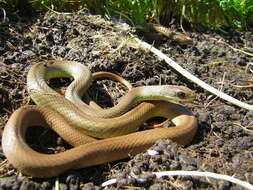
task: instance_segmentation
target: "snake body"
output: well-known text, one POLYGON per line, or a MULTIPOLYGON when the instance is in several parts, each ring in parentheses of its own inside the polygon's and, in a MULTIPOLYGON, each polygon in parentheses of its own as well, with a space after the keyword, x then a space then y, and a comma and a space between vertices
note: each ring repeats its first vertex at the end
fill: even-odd
POLYGON ((183 33, 179 33, 172 30, 160 24, 150 22, 142 25, 137 25, 137 27, 136 28, 142 31, 147 36, 149 40, 161 40, 162 38, 160 37, 165 36, 168 38, 172 41, 174 41, 180 44, 186 44, 190 45, 193 44, 193 40, 187 35, 183 33))
MULTIPOLYGON (((71 92, 66 91, 67 98, 72 92, 75 97, 74 100, 69 100, 58 94, 46 84, 45 79, 53 78, 57 76, 68 77, 73 76, 73 72, 78 72, 82 70, 76 62, 50 61, 51 62, 39 63, 32 67, 28 74, 28 89, 33 100, 43 106, 24 106, 14 112, 7 123, 3 132, 2 143, 3 150, 8 160, 23 173, 29 175, 36 177, 49 177, 58 175, 71 168, 82 168, 120 159, 136 154, 148 148, 158 139, 171 139, 179 143, 184 145, 190 142, 195 134, 197 129, 197 120, 187 109, 180 105, 163 101, 154 101, 144 102, 132 109, 127 106, 123 106, 123 112, 116 110, 116 117, 110 118, 101 118, 99 114, 92 117, 92 110, 98 110, 83 103, 83 107, 76 106, 73 102, 77 101, 80 102, 80 98, 87 87, 79 86, 78 82, 78 77, 74 76, 74 80, 70 85, 71 92), (25 141, 25 134, 29 126, 49 126, 70 144, 74 146, 74 148, 61 153, 51 155, 39 153, 30 148, 25 141), (156 116, 164 117, 172 120, 175 125, 174 127, 153 129, 139 132, 135 132, 138 127, 145 121, 156 116), (35 77, 33 70, 38 65, 42 65, 45 69, 43 73, 39 68, 38 73, 41 77, 35 77), (103 138, 108 139, 98 140, 92 137, 103 138), (46 88, 46 92, 42 92, 42 88, 46 88), (30 78, 34 82, 29 82, 30 78), (71 64, 71 69, 68 65, 71 64)), ((173 86, 167 86, 173 94, 169 93, 171 98, 186 100, 193 98, 194 94, 190 89, 173 86)), ((129 91, 131 95, 127 95, 122 100, 121 107, 127 100, 132 104, 143 101, 138 99, 130 100, 134 94, 137 98, 139 92, 150 88, 140 88, 141 90, 134 91, 135 88, 129 91)), ((150 99, 161 99, 161 92, 157 93, 159 86, 154 86, 154 93, 158 94, 150 99)), ((88 77, 80 81, 86 81, 85 86, 92 80, 88 77)), ((80 75, 81 78, 90 74, 85 72, 86 75, 80 75)))
POLYGON ((181 86, 166 85, 160 86, 149 86, 139 87, 131 89, 129 93, 122 97, 120 102, 112 108, 98 111, 89 106, 82 101, 81 98, 87 90, 91 83, 92 79, 91 73, 89 69, 85 66, 77 62, 71 61, 64 61, 54 60, 36 64, 29 70, 27 78, 27 87, 30 95, 34 102, 39 105, 43 106, 48 106, 52 109, 58 108, 60 106, 54 106, 55 99, 53 102, 50 102, 50 96, 53 99, 57 98, 64 99, 57 93, 52 89, 48 86, 46 81, 52 78, 67 77, 71 77, 75 79, 67 88, 65 93, 65 97, 70 101, 79 107, 80 109, 85 110, 85 114, 94 117, 110 118, 122 115, 128 111, 133 107, 141 102, 149 100, 181 101, 188 101, 195 98, 195 93, 185 87, 181 86), (48 102, 47 105, 43 102, 48 102))
POLYGON ((197 127, 197 122, 195 117, 183 107, 177 104, 160 102, 158 103, 148 103, 145 105, 151 112, 160 110, 167 114, 168 118, 171 118, 176 127, 153 129, 134 133, 122 136, 101 140, 92 139, 91 137, 87 138, 83 135, 77 135, 81 138, 76 137, 75 134, 79 134, 75 129, 68 125, 61 116, 46 108, 30 106, 22 107, 13 113, 6 126, 3 135, 2 144, 4 152, 10 162, 23 173, 29 175, 36 177, 49 177, 58 175, 69 169, 81 168, 100 164, 128 157, 130 155, 134 155, 148 148, 158 139, 170 139, 176 142, 184 145, 190 142, 195 134, 197 127), (42 125, 46 126, 46 124, 51 126, 55 130, 68 142, 76 146, 76 147, 61 153, 49 155, 36 152, 27 145, 25 141, 25 133, 28 126, 33 125, 42 125))

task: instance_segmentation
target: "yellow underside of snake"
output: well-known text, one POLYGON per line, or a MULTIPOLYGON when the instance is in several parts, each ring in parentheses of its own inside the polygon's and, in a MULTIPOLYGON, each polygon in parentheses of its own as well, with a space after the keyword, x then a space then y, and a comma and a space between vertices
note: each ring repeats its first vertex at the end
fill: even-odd
POLYGON ((130 155, 134 155, 143 151, 150 147, 157 139, 170 139, 180 144, 184 145, 190 142, 196 133, 197 127, 197 119, 183 106, 168 101, 187 101, 193 99, 196 95, 186 87, 169 85, 137 87, 132 89, 122 98, 118 104, 111 108, 102 110, 101 108, 94 106, 90 106, 81 100, 89 86, 92 80, 92 76, 88 68, 79 63, 70 61, 56 61, 58 60, 38 63, 32 66, 28 73, 27 80, 27 85, 28 91, 31 97, 39 106, 24 106, 15 111, 10 118, 6 125, 3 133, 2 142, 3 150, 9 162, 19 169, 22 173, 36 177, 49 177, 58 175, 69 169, 87 167, 125 158, 130 155), (39 153, 34 150, 26 143, 25 136, 28 126, 49 126, 54 130, 65 140, 70 144, 74 146, 74 148, 61 153, 51 155, 39 153), (165 128, 160 128, 137 132, 138 127, 143 124, 146 120, 157 116, 170 119, 176 126, 165 128), (47 80, 57 77, 72 77, 74 79, 67 89, 64 97, 56 92, 48 86, 47 80))

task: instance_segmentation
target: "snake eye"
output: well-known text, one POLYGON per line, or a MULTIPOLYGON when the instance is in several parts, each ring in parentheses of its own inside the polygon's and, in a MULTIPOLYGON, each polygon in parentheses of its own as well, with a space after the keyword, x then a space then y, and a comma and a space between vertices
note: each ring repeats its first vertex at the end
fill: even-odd
POLYGON ((181 99, 185 99, 186 97, 186 93, 182 92, 184 91, 180 91, 176 93, 177 97, 181 99))

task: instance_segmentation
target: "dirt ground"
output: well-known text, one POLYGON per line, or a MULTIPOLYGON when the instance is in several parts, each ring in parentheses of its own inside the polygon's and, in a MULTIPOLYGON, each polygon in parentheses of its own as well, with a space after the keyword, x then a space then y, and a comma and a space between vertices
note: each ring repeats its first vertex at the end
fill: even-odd
MULTIPOLYGON (((59 184, 61 190, 71 190, 80 189, 84 190, 101 189, 100 185, 109 179, 117 178, 118 184, 107 189, 148 189, 152 190, 169 189, 243 189, 238 186, 225 181, 202 178, 182 177, 174 177, 156 178, 148 172, 156 171, 177 170, 191 170, 206 171, 230 175, 253 184, 253 112, 232 105, 212 95, 184 78, 151 53, 143 50, 129 39, 129 28, 102 19, 98 16, 88 16, 82 13, 71 15, 64 15, 52 13, 39 14, 31 18, 23 18, 14 13, 7 15, 6 20, 1 14, 0 27, 0 67, 0 130, 3 131, 5 124, 13 111, 23 105, 32 104, 26 90, 26 75, 31 65, 39 61, 53 59, 72 60, 81 62, 88 66, 92 72, 99 71, 109 71, 117 74, 125 78, 133 84, 133 86, 166 84, 183 85, 189 87, 197 93, 197 98, 192 102, 184 104, 198 117, 198 132, 192 143, 185 147, 181 147, 169 141, 160 141, 152 148, 160 153, 152 157, 146 153, 138 155, 132 158, 99 166, 69 171, 56 178, 44 179, 39 179, 23 176, 9 164, 0 148, 0 159, 1 163, 0 172, 0 188, 5 189, 54 189, 59 184)), ((181 45, 166 39, 154 45, 194 75, 209 84, 242 101, 253 104, 253 88, 240 88, 235 85, 246 85, 252 83, 252 68, 246 69, 248 63, 253 62, 253 57, 242 52, 233 50, 230 46, 253 54, 253 35, 249 33, 238 33, 228 32, 220 34, 206 31, 204 32, 188 32, 194 43, 191 45, 181 45)), ((114 100, 118 99, 123 93, 114 82, 106 81, 100 81, 93 89, 106 87, 114 100)), ((44 137, 54 139, 54 148, 61 147, 63 143, 58 136, 51 132, 42 133, 38 131, 37 136, 44 135, 44 137)), ((105 102, 102 95, 97 101, 104 105, 111 106, 110 102, 105 102)), ((98 94, 93 90, 89 93, 94 97, 98 94)), ((46 149, 52 149, 52 144, 46 149)), ((65 84, 64 80, 59 83, 65 84)))

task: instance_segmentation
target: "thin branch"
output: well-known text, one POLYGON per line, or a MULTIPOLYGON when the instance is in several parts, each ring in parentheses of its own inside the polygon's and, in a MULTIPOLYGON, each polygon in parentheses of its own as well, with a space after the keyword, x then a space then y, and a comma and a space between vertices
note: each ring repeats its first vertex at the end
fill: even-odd
POLYGON ((225 42, 218 40, 219 43, 222 43, 226 45, 232 49, 233 51, 240 52, 249 56, 253 56, 253 54, 240 49, 234 47, 225 42))
MULTIPOLYGON (((158 178, 160 178, 166 176, 183 176, 202 177, 206 177, 213 178, 215 179, 228 181, 234 183, 243 187, 250 190, 253 190, 253 185, 252 185, 249 183, 238 179, 231 176, 220 174, 209 172, 190 171, 184 171, 180 170, 182 171, 173 171, 155 172, 151 172, 158 178)), ((102 183, 101 187, 106 187, 110 185, 113 185, 117 183, 117 180, 115 179, 111 179, 107 181, 103 183, 102 183)))
POLYGON ((142 41, 139 39, 135 37, 134 40, 136 40, 139 45, 143 48, 152 52, 156 55, 161 59, 163 60, 174 69, 180 73, 182 75, 196 84, 213 94, 229 102, 242 108, 246 109, 250 111, 253 111, 253 105, 250 105, 246 103, 240 101, 220 91, 206 83, 187 71, 166 55, 159 50, 147 43, 142 41))
POLYGON ((6 13, 5 9, 1 8, 1 9, 3 12, 3 21, 4 23, 7 19, 6 20, 7 16, 6 18, 6 13))
POLYGON ((186 176, 203 177, 208 177, 212 178, 217 179, 228 181, 234 183, 243 187, 250 190, 253 190, 253 185, 249 184, 249 183, 238 179, 231 176, 225 175, 209 172, 190 171, 166 171, 164 172, 156 172, 152 173, 154 174, 159 178, 165 176, 178 176, 178 175, 182 176, 186 176))

